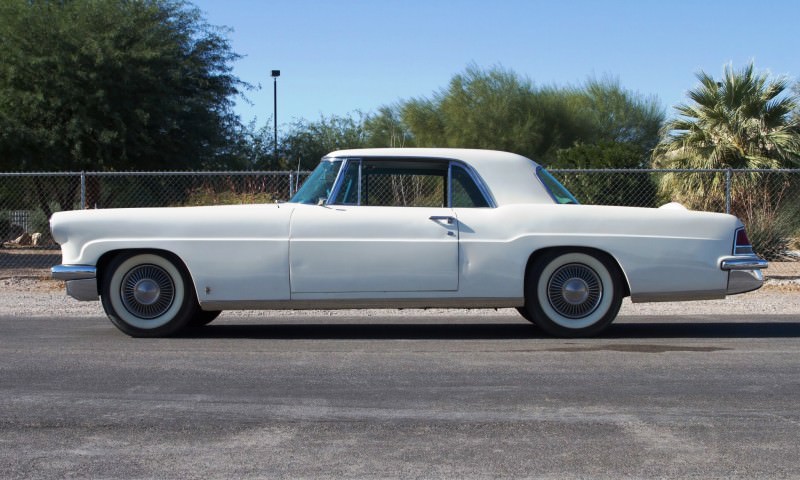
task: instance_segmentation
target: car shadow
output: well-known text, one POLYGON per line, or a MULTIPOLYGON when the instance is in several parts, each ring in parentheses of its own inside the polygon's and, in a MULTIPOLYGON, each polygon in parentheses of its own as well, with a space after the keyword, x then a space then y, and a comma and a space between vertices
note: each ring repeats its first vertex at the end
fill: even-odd
POLYGON ((613 325, 600 337, 604 338, 638 338, 642 339, 681 338, 731 339, 740 338, 800 338, 800 321, 796 322, 759 322, 747 323, 735 322, 661 323, 629 323, 613 325))
POLYGON ((416 324, 320 324, 241 325, 229 324, 212 324, 201 328, 185 331, 182 337, 201 338, 250 339, 326 340, 487 340, 533 338, 545 338, 544 332, 531 325, 521 324, 439 324, 432 323, 416 324))
MULTIPOLYGON (((220 323, 186 331, 181 338, 237 339, 331 340, 501 340, 524 339, 552 339, 552 337, 533 325, 518 323, 464 324, 437 324, 433 323, 407 324, 287 324, 243 325, 220 323)), ((738 322, 656 323, 628 323, 614 324, 595 339, 664 339, 687 338, 710 339, 761 338, 800 338, 800 321, 742 323, 738 322)))

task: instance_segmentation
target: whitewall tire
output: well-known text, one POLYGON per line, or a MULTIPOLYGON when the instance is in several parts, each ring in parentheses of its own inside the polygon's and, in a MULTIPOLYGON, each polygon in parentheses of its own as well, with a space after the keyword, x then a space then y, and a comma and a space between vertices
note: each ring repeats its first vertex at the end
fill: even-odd
POLYGON ((129 253, 115 257, 104 271, 101 288, 101 298, 104 309, 112 323, 125 333, 137 337, 155 337, 166 336, 176 333, 185 327, 190 320, 199 310, 190 278, 179 261, 167 255, 152 253, 129 253))
POLYGON ((549 251, 537 258, 529 270, 526 282, 526 309, 533 322, 548 333, 562 337, 584 337, 596 335, 606 328, 615 319, 620 307, 623 294, 623 280, 616 264, 604 254, 587 251, 549 251))

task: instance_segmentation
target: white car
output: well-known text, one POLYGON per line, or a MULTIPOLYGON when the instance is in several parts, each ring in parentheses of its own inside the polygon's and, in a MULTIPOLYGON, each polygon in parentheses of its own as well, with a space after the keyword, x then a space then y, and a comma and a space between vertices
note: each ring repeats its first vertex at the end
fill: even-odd
POLYGON ((594 336, 614 321, 625 295, 637 302, 715 299, 760 288, 767 262, 755 255, 741 222, 731 215, 691 211, 673 203, 658 209, 582 205, 542 167, 528 158, 506 152, 457 149, 367 149, 338 151, 326 156, 289 203, 224 206, 66 211, 54 214, 50 222, 54 239, 61 244, 64 264, 52 267, 53 278, 66 280, 67 293, 78 300, 100 300, 109 318, 121 331, 133 336, 165 336, 212 321, 223 309, 313 309, 438 307, 473 308, 516 307, 524 317, 551 334, 564 337, 594 336))

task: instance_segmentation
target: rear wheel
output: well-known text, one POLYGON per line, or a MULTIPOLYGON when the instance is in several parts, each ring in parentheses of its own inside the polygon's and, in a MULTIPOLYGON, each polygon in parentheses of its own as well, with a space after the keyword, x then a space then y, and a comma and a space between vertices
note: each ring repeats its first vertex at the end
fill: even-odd
POLYGON ((160 337, 174 334, 183 329, 199 310, 190 278, 179 261, 169 256, 152 253, 131 253, 116 257, 109 264, 102 281, 101 292, 102 304, 111 322, 123 332, 134 337, 160 337))
POLYGON ((534 323, 550 334, 562 337, 586 337, 596 335, 606 328, 616 317, 621 305, 623 288, 621 275, 615 263, 605 255, 579 251, 566 252, 562 251, 553 251, 546 253, 537 259, 528 272, 525 295, 526 303, 525 309, 534 323))

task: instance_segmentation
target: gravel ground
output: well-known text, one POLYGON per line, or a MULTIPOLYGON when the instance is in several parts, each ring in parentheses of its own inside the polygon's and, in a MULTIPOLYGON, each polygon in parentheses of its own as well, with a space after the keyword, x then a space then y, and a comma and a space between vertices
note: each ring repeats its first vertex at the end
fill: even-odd
MULTIPOLYGON (((699 315, 796 314, 800 315, 800 279, 796 278, 769 279, 763 288, 757 291, 729 297, 723 300, 699 301, 693 302, 631 303, 629 299, 624 300, 620 315, 699 315)), ((56 312, 61 317, 69 318, 93 316, 105 316, 99 302, 80 302, 66 296, 63 283, 59 281, 12 277, 0 279, 0 314, 9 316, 32 317, 52 316, 56 312)), ((513 309, 488 310, 434 309, 422 310, 412 309, 396 310, 337 310, 324 313, 333 316, 390 316, 405 315, 477 317, 487 315, 505 315, 518 318, 518 313, 513 309)), ((297 316, 320 315, 321 311, 231 311, 223 313, 223 317, 257 317, 286 319, 297 316)))

